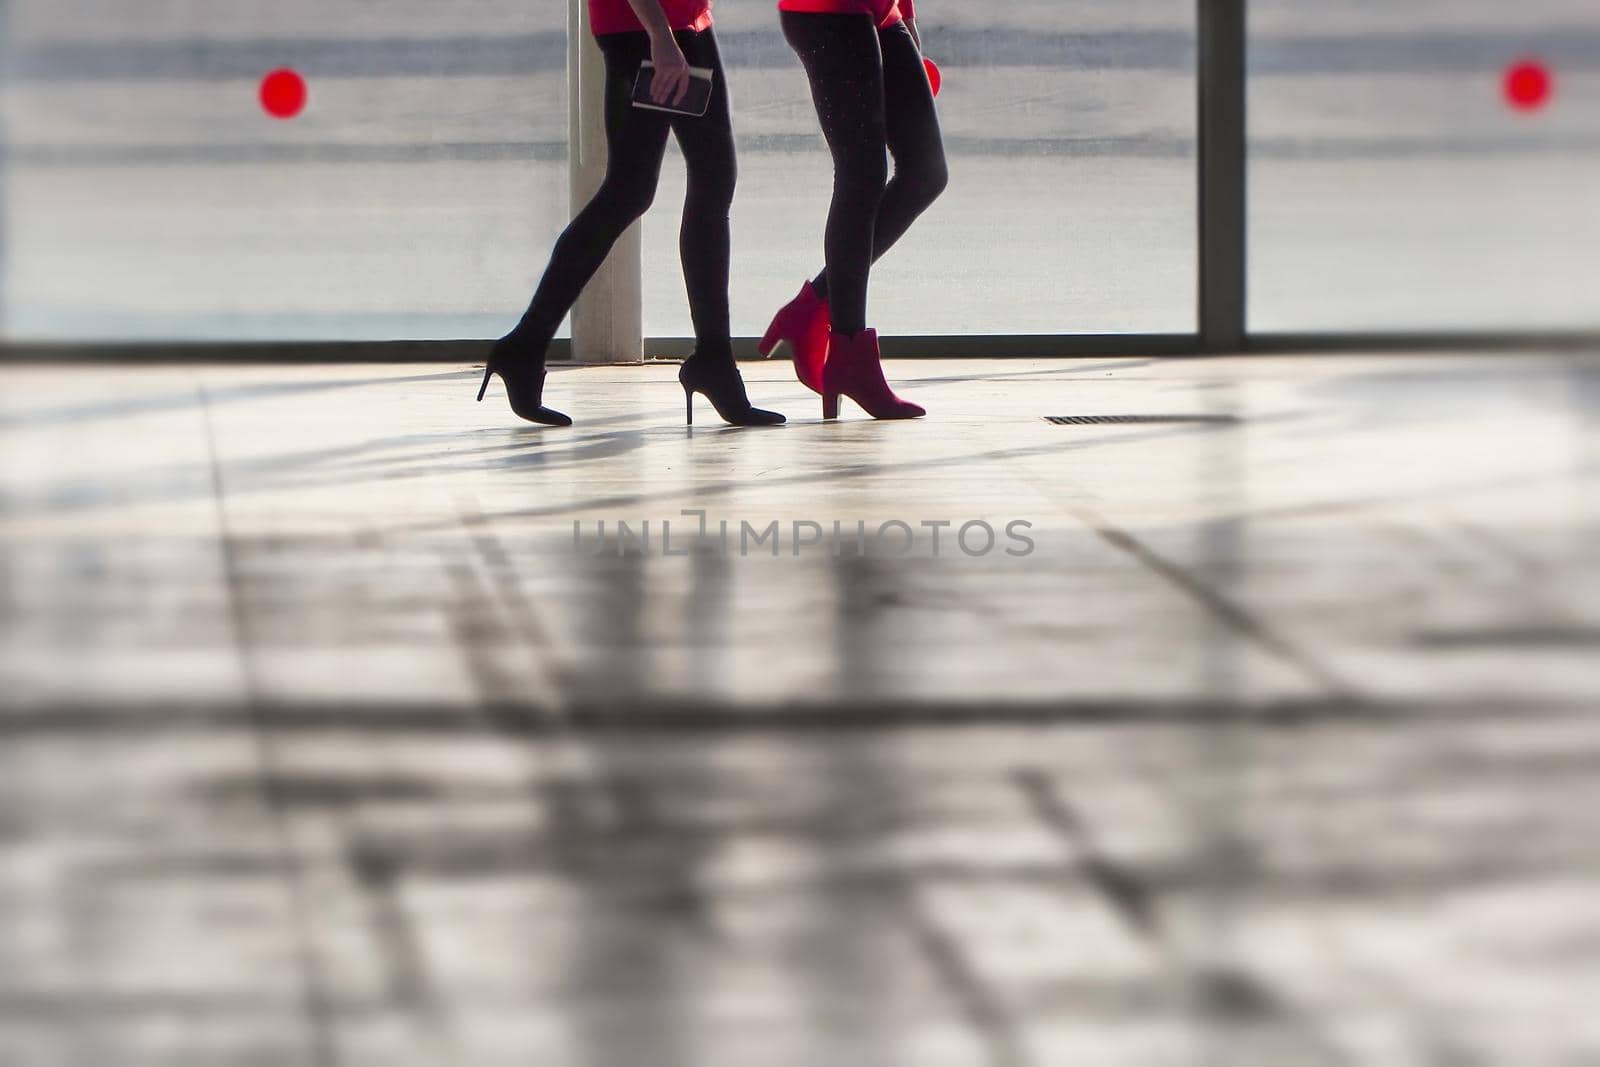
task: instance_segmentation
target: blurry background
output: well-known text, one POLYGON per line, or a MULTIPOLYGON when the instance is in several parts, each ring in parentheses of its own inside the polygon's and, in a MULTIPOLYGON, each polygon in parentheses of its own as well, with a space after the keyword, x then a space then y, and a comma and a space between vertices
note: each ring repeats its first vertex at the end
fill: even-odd
POLYGON ((453 3, 296 0, 267 4, 238 0, 11 0, 3 57, 6 138, 5 334, 7 338, 284 339, 440 338, 490 335, 519 313, 567 215, 566 0, 497 0, 453 3), (311 95, 305 111, 291 122, 269 118, 256 99, 262 76, 283 66, 305 77, 311 95))
POLYGON ((1250 0, 1249 11, 1249 327, 1255 331, 1451 330, 1596 328, 1600 322, 1595 263, 1600 253, 1600 6, 1587 0, 1410 0, 1406 2, 1250 0), (1542 63, 1554 80, 1542 107, 1522 111, 1506 101, 1505 71, 1524 58, 1542 63))
MULTIPOLYGON (((521 308, 568 213, 565 0, 221 2, 190 0, 10 0, 0 64, 6 144, 4 336, 13 339, 351 339, 476 337, 497 334, 521 308), (269 119, 255 100, 261 76, 284 65, 307 77, 311 103, 293 122, 269 119)), ((1596 327, 1600 322, 1583 263, 1600 251, 1600 9, 1586 0, 1433 0, 1406 4, 1261 0, 1250 5, 1250 328, 1262 331, 1596 327), (1526 55, 1547 62, 1557 81, 1548 106, 1522 113, 1502 99, 1504 69, 1526 55)), ((955 177, 949 195, 885 264, 873 310, 886 333, 1192 333, 1196 314, 1196 5, 1190 0, 1020 0, 1002 5, 931 4, 922 21, 928 50, 948 72, 941 104, 955 177)), ((829 171, 803 80, 766 0, 723 0, 716 11, 736 102, 742 173, 736 221, 735 331, 750 336, 818 263, 829 171)), ((676 210, 684 178, 675 158, 645 229, 645 335, 690 334, 676 259, 676 210)))

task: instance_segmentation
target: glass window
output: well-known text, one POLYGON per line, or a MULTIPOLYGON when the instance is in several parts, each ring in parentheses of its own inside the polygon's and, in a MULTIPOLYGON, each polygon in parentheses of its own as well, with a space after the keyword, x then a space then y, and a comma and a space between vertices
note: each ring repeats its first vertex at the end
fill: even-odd
POLYGON ((5 128, 3 330, 11 339, 358 339, 490 336, 516 321, 567 213, 566 0, 381 0, 275 0, 270 4, 191 0, 0 0, 9 22, 0 33, 0 113, 5 128), (303 76, 308 103, 294 119, 270 118, 259 99, 263 77, 286 67, 303 76))
MULTIPOLYGON (((924 0, 919 24, 925 47, 945 73, 940 105, 952 177, 949 191, 874 272, 871 322, 888 333, 921 334, 1194 332, 1196 321, 1196 29, 1194 0, 1013 0, 1004 4, 924 0)), ((822 236, 832 176, 803 73, 783 39, 772 0, 719 4, 718 29, 733 95, 742 175, 733 211, 735 272, 732 301, 735 334, 760 335, 773 311, 822 265, 822 236)), ((677 257, 677 206, 683 196, 683 171, 674 149, 655 208, 644 224, 645 333, 656 337, 692 334, 677 257)))
POLYGON ((1600 324, 1600 5, 1591 0, 1411 0, 1401 3, 1251 0, 1249 60, 1249 317, 1256 331, 1334 331, 1448 329, 1591 328, 1600 324))

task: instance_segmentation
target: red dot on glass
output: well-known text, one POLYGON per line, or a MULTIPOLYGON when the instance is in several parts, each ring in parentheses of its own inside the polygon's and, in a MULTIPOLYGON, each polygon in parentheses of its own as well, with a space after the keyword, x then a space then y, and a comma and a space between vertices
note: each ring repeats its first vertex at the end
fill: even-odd
POLYGON ((1543 108, 1549 101, 1553 91, 1553 77, 1548 67, 1536 60, 1521 60, 1509 67, 1504 74, 1504 94, 1509 105, 1518 110, 1531 112, 1543 108))
POLYGON ((265 76, 261 82, 259 95, 262 108, 269 115, 278 119, 292 119, 302 111, 306 103, 308 94, 305 80, 295 71, 286 68, 273 71, 265 76))

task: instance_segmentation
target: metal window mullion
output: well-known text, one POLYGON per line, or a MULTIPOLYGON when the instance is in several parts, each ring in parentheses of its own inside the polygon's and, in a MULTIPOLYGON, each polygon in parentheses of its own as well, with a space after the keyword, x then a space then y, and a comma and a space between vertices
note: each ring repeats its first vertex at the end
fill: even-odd
POLYGON ((1201 345, 1206 352, 1235 352, 1243 349, 1246 337, 1246 240, 1247 236, 1246 79, 1247 57, 1246 0, 1197 0, 1199 41, 1199 292, 1201 345))

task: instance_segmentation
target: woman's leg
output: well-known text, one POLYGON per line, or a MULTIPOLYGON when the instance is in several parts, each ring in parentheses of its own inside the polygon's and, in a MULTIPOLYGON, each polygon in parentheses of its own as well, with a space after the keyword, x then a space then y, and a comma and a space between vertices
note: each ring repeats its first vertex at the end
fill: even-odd
POLYGON ((693 394, 700 393, 709 398, 723 420, 738 425, 776 425, 785 422, 783 415, 752 406, 733 357, 729 320, 730 231, 729 215, 736 182, 736 160, 726 79, 714 33, 710 30, 676 35, 690 65, 714 70, 712 94, 706 114, 699 117, 673 116, 672 124, 687 166, 687 191, 680 234, 680 252, 696 337, 696 351, 680 368, 679 381, 686 393, 686 414, 692 426, 693 394))
POLYGON ((711 68, 715 73, 709 107, 705 115, 697 118, 674 116, 670 122, 684 156, 687 172, 687 189, 680 233, 680 253, 699 355, 731 357, 729 290, 731 244, 729 216, 738 177, 728 85, 713 30, 676 35, 691 66, 711 68))
POLYGON ((541 357, 561 323, 623 232, 647 210, 654 198, 670 126, 666 113, 631 107, 631 92, 640 64, 650 56, 648 37, 641 32, 604 35, 598 38, 606 63, 606 127, 608 155, 607 172, 596 194, 562 233, 530 306, 506 340, 520 350, 541 357))
MULTIPOLYGON (((895 167, 876 220, 872 258, 876 263, 947 188, 948 172, 938 115, 920 51, 904 23, 898 23, 879 32, 884 72, 887 142, 895 167)), ((828 273, 825 269, 812 284, 819 298, 829 298, 828 273)))
POLYGON ((866 329, 867 294, 877 218, 887 179, 887 123, 884 99, 884 70, 878 32, 870 16, 784 12, 781 16, 783 32, 807 71, 818 116, 834 160, 834 190, 824 243, 830 290, 829 297, 834 332, 853 336, 866 329))

